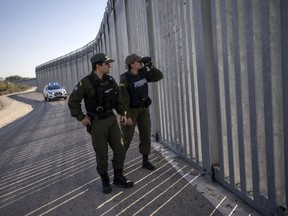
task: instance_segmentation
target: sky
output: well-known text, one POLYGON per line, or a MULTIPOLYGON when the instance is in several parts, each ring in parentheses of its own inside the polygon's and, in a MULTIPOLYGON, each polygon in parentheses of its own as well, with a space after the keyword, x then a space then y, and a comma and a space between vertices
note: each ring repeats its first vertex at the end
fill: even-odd
POLYGON ((99 30, 107 4, 107 0, 0 0, 0 77, 4 78, 15 75, 32 78, 36 77, 35 72, 35 68, 39 65, 46 62, 71 52, 86 45, 86 44, 95 39, 99 30))

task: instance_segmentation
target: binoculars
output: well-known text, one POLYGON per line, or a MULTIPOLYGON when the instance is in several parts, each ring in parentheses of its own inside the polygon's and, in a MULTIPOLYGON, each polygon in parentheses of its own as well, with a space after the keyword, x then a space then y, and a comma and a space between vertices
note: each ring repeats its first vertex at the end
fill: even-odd
POLYGON ((143 56, 142 61, 145 65, 152 62, 152 58, 148 56, 145 57, 144 58, 143 56))

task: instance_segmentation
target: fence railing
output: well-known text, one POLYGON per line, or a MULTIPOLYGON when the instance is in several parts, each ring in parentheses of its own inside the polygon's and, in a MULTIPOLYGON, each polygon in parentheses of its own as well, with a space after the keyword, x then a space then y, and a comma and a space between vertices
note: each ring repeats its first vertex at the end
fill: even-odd
POLYGON ((150 0, 109 0, 99 32, 95 39, 82 48, 37 67, 36 72, 38 89, 43 88, 46 82, 60 81, 70 93, 77 82, 91 71, 90 58, 96 52, 105 52, 117 61, 113 64, 112 74, 117 81, 125 70, 124 59, 129 54, 150 55, 158 68, 164 72, 164 80, 150 86, 150 91, 153 102, 151 113, 153 121, 152 132, 167 146, 220 183, 265 215, 288 215, 287 211, 288 189, 287 185, 288 177, 288 60, 288 1, 282 0, 164 0, 154 1, 150 0))
POLYGON ((18 80, 13 81, 14 84, 21 85, 25 85, 33 87, 37 86, 36 82, 36 78, 32 78, 28 79, 18 80))

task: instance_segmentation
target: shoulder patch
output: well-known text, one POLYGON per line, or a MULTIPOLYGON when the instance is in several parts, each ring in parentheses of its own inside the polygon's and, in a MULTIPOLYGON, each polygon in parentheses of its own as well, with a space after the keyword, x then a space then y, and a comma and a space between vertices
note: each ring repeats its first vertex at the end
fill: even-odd
POLYGON ((78 84, 74 87, 74 91, 77 91, 79 88, 80 87, 84 86, 83 85, 82 80, 80 80, 78 84))

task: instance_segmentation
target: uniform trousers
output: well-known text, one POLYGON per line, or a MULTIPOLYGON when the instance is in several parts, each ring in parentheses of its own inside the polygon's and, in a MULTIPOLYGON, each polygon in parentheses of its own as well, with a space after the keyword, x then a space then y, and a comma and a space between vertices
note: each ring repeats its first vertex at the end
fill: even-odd
POLYGON ((96 156, 97 168, 97 173, 102 174, 107 173, 108 167, 108 144, 109 144, 113 152, 112 165, 114 169, 119 169, 123 168, 125 159, 126 151, 124 147, 122 138, 119 126, 115 115, 113 115, 105 119, 93 120, 90 134, 92 138, 92 142, 93 146, 96 156))
POLYGON ((125 126, 121 125, 122 134, 123 136, 125 149, 128 150, 134 135, 136 125, 137 125, 139 132, 140 143, 139 144, 139 152, 144 155, 149 155, 151 150, 151 124, 149 108, 141 107, 143 108, 130 108, 129 111, 130 116, 133 122, 133 125, 127 125, 125 126))

